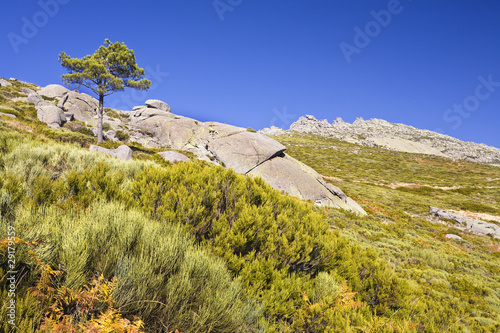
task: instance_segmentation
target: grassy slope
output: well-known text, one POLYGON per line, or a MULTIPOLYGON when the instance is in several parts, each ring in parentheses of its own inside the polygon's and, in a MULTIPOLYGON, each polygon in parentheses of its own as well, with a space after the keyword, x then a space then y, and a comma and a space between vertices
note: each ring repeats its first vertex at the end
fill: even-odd
POLYGON ((435 298, 454 298, 458 302, 468 302, 467 308, 479 323, 500 322, 500 240, 468 234, 441 224, 432 224, 425 219, 406 214, 426 215, 429 206, 500 215, 500 168, 492 166, 423 155, 409 154, 355 145, 324 137, 305 135, 291 135, 274 138, 286 145, 289 154, 314 168, 330 182, 340 187, 350 196, 357 200, 369 213, 369 217, 361 218, 335 211, 330 212, 331 226, 367 248, 373 249, 382 257, 386 259, 399 274, 424 290, 426 295, 435 298), (395 189, 386 186, 397 183, 428 185, 423 187, 400 187, 395 189), (448 233, 460 235, 464 240, 449 240, 443 236, 448 233))
MULTIPOLYGON (((343 179, 332 182, 361 203, 369 213, 369 217, 361 218, 336 210, 322 211, 318 208, 278 194, 260 181, 254 181, 228 171, 198 163, 188 166, 164 164, 139 175, 149 162, 136 161, 126 164, 78 148, 94 141, 94 137, 64 129, 52 130, 37 121, 34 107, 10 99, 17 96, 22 84, 16 82, 13 87, 0 88, 0 107, 18 115, 18 119, 0 117, 0 135, 0 158, 0 168, 17 176, 27 173, 20 185, 24 206, 16 223, 46 221, 48 229, 53 228, 51 214, 66 222, 64 210, 74 206, 82 215, 82 222, 92 226, 102 218, 92 216, 92 207, 103 213, 113 207, 121 207, 117 214, 137 214, 136 209, 145 213, 143 225, 157 226, 158 222, 184 224, 184 232, 190 232, 204 252, 222 258, 231 274, 241 280, 245 297, 262 304, 266 311, 260 321, 268 331, 299 332, 346 332, 480 331, 495 332, 500 326, 499 241, 453 231, 463 237, 464 241, 451 241, 443 237, 450 229, 404 213, 425 214, 429 205, 499 214, 499 169, 488 166, 378 150, 312 136, 278 137, 288 148, 288 152, 326 176, 343 179), (461 186, 453 191, 425 188, 395 190, 383 185, 403 182, 445 187, 461 186), (90 167, 103 160, 110 172, 90 167), (94 186, 106 184, 104 192, 98 194, 94 186), (52 203, 49 209, 43 208, 48 196, 52 203), (54 140, 78 145, 54 145, 54 140), (330 232, 326 220, 334 230, 330 232)), ((135 147, 134 157, 142 159, 152 159, 153 150, 135 147)), ((131 313, 140 315, 147 325, 155 323, 143 308, 131 313)), ((164 316, 167 323, 182 311, 164 316)), ((65 279, 80 272, 66 270, 65 279)), ((60 266, 56 258, 47 259, 55 267, 60 266)), ((90 253, 97 256, 100 250, 90 247, 90 253)), ((194 324, 175 321, 178 326, 194 324)), ((61 246, 55 237, 53 246, 61 246)), ((95 261, 97 266, 109 261, 95 261)), ((95 274, 93 267, 86 274, 95 274)), ((8 180, 2 188, 8 190, 8 180)), ((111 281, 113 273, 105 277, 111 281)), ((219 291, 227 294, 228 288, 219 291)))

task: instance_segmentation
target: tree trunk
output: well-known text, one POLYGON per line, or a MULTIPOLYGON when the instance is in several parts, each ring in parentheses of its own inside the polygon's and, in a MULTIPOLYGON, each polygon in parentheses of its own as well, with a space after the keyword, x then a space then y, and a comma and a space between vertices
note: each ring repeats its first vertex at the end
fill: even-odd
POLYGON ((104 96, 105 95, 101 94, 99 96, 99 105, 98 114, 97 141, 98 144, 104 141, 102 125, 103 125, 103 106, 104 96))

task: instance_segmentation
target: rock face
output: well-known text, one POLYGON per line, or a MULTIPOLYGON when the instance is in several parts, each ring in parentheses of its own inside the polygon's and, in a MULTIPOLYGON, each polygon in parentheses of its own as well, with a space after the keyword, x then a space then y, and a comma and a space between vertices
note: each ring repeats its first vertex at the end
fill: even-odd
POLYGON ((266 136, 260 134, 248 132, 240 132, 236 134, 222 137, 212 140, 208 145, 208 150, 212 152, 219 161, 223 162, 225 166, 234 169, 237 173, 245 174, 262 163, 285 151, 286 147, 276 141, 271 139, 266 136))
POLYGON ((132 159, 133 156, 132 151, 129 146, 123 145, 115 149, 109 149, 94 145, 90 145, 89 149, 90 151, 94 151, 102 154, 106 154, 110 156, 115 157, 119 159, 127 161, 131 159, 132 159))
MULTIPOLYGON (((330 137, 353 143, 372 147, 376 146, 387 149, 412 153, 427 154, 471 161, 500 165, 500 149, 482 144, 462 141, 452 137, 427 130, 423 130, 402 124, 395 124, 379 119, 364 120, 360 117, 351 124, 346 122, 339 118, 330 123, 325 119, 320 121, 311 115, 305 115, 291 125, 289 131, 330 137)), ((276 128, 262 130, 259 132, 270 135, 284 135, 287 131, 282 132, 276 128)))
POLYGON ((190 159, 186 156, 182 154, 175 151, 167 151, 158 153, 164 160, 171 162, 190 162, 190 159))
POLYGON ((58 107, 62 108, 66 112, 73 115, 76 120, 82 121, 93 126, 97 126, 97 120, 96 118, 98 106, 98 101, 94 98, 89 95, 72 91, 68 91, 59 98, 58 107))
POLYGON ((45 96, 51 98, 60 98, 65 94, 71 91, 63 86, 55 84, 50 84, 45 87, 41 88, 38 92, 39 95, 45 96))
POLYGON ((486 222, 476 219, 466 217, 446 210, 431 206, 429 209, 429 213, 434 217, 451 220, 455 221, 459 225, 453 225, 451 226, 460 230, 472 232, 472 233, 484 236, 491 235, 495 238, 500 238, 500 227, 495 224, 486 222))
POLYGON ((261 177, 274 188, 304 200, 310 200, 320 206, 340 208, 355 212, 361 215, 367 215, 359 205, 349 198, 339 189, 333 186, 327 187, 320 175, 311 168, 285 154, 266 161, 255 168, 249 174, 261 177))
POLYGON ((61 127, 66 121, 66 117, 63 111, 55 105, 39 103, 37 106, 37 116, 39 120, 45 123, 51 127, 56 128, 61 127))

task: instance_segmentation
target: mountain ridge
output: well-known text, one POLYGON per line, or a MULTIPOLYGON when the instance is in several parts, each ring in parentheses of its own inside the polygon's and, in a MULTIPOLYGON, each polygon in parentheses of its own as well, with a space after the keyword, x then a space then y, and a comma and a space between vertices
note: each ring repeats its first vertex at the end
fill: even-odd
POLYGON ((368 121, 358 117, 352 124, 344 121, 339 117, 330 124, 326 119, 318 120, 312 115, 306 115, 301 117, 286 130, 277 127, 265 128, 259 131, 262 134, 279 136, 291 132, 320 135, 337 139, 348 142, 371 147, 378 147, 398 151, 439 156, 462 160, 484 163, 500 166, 500 149, 482 143, 466 142, 453 137, 428 130, 419 129, 412 126, 398 123, 391 123, 385 120, 373 118, 368 121))

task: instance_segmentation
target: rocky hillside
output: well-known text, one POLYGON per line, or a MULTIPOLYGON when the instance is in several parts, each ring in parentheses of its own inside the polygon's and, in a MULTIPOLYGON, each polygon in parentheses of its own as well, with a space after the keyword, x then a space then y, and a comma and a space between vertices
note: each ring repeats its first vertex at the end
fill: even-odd
MULTIPOLYGON (((106 139, 113 142, 124 141, 140 144, 145 147, 167 150, 160 152, 160 156, 171 161, 182 161, 188 158, 178 151, 188 152, 198 159, 230 168, 241 174, 260 177, 274 188, 304 200, 309 200, 320 206, 345 209, 363 215, 367 213, 354 201, 345 195, 340 188, 326 182, 316 171, 285 153, 286 147, 265 135, 259 134, 252 130, 216 122, 200 122, 194 119, 174 114, 168 104, 159 100, 147 100, 144 105, 135 107, 130 111, 124 111, 107 109, 103 120, 106 139)), ((12 99, 16 102, 22 102, 35 105, 38 119, 52 128, 64 127, 79 131, 83 128, 96 133, 98 101, 89 95, 75 91, 71 91, 60 85, 53 84, 45 87, 21 88, 15 92, 20 96, 12 99)), ((123 159, 131 159, 133 155, 131 149, 125 145, 112 150, 91 145, 91 150, 123 159)), ((12 87, 12 83, 4 79, 2 85, 12 87)), ((9 112, 5 115, 16 116, 9 112)))
MULTIPOLYGON (((248 129, 212 122, 201 122, 172 113, 167 103, 151 99, 129 111, 105 109, 104 126, 107 141, 95 146, 96 99, 54 84, 43 88, 13 79, 0 81, 0 231, 0 275, 7 277, 16 271, 16 316, 19 332, 65 332, 105 327, 108 331, 161 332, 360 332, 419 333, 500 332, 500 168, 490 164, 451 159, 447 157, 400 152, 366 144, 361 145, 327 136, 272 129, 278 136, 271 138, 248 129), (15 229, 15 267, 8 261, 8 235, 12 236, 15 229), (304 198, 321 206, 346 207, 346 210, 323 208, 304 202, 304 198), (81 316, 83 307, 89 316, 81 316)), ((9 283, 0 283, 0 296, 8 300, 9 283)), ((0 332, 12 330, 5 320, 0 323, 0 332)), ((1 307, 0 316, 6 318, 9 308, 1 307)))
POLYGON ((280 135, 291 132, 320 135, 370 147, 379 147, 397 151, 432 155, 491 164, 500 165, 500 149, 482 144, 462 141, 452 137, 427 130, 418 129, 408 125, 391 123, 380 119, 371 119, 366 121, 361 118, 356 119, 352 124, 346 122, 339 118, 330 123, 325 119, 320 121, 311 115, 305 115, 291 125, 288 131, 275 127, 263 129, 260 133, 271 135, 280 135))

